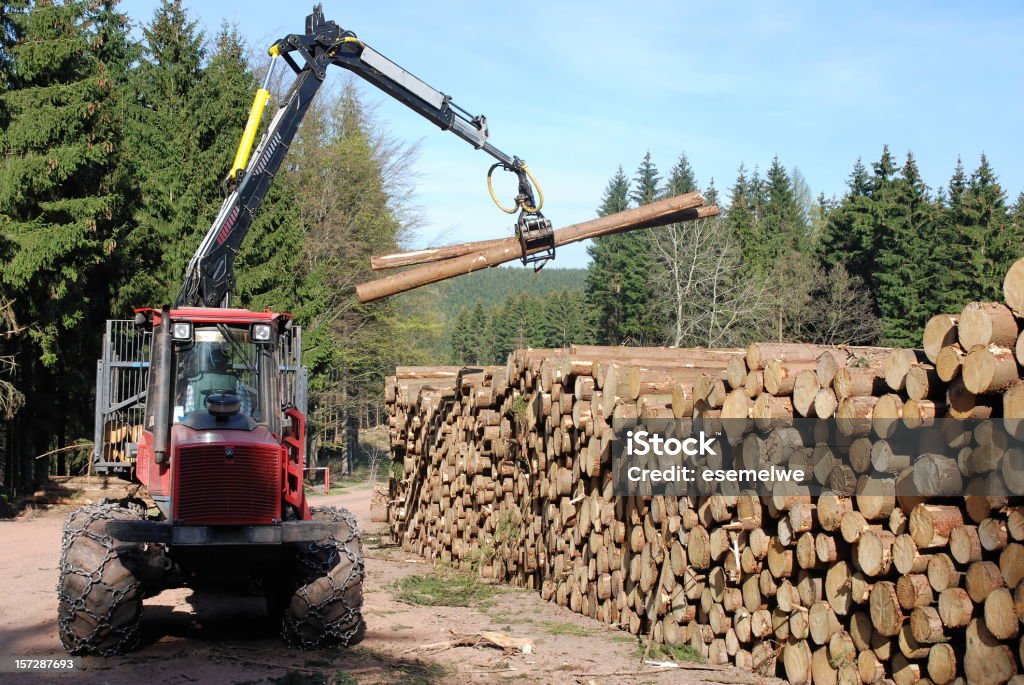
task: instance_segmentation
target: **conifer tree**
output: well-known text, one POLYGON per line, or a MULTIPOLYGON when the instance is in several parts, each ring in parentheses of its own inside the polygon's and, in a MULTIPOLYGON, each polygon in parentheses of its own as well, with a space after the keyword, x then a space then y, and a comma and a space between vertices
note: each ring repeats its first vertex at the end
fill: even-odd
MULTIPOLYGON (((178 243, 195 231, 209 207, 219 199, 198 177, 226 172, 227 161, 212 169, 202 169, 197 134, 203 127, 196 115, 198 103, 194 93, 203 75, 201 67, 205 54, 202 35, 194 21, 189 19, 180 0, 163 0, 148 24, 143 27, 143 49, 139 63, 132 73, 130 85, 138 103, 126 131, 140 197, 134 215, 134 226, 123 246, 134 267, 134 275, 127 279, 119 298, 122 309, 146 305, 154 306, 172 301, 184 271, 174 272, 162 267, 165 253, 178 247, 178 243)), ((168 266, 173 268, 180 264, 180 257, 168 266)))
POLYGON ((742 163, 738 169, 736 181, 729 192, 729 205, 726 215, 726 222, 729 230, 735 237, 739 244, 743 260, 747 270, 753 272, 752 265, 762 261, 760 254, 763 244, 760 238, 756 214, 751 204, 751 195, 750 182, 746 174, 746 168, 742 163))
POLYGON ((660 186, 661 178, 657 168, 652 159, 649 150, 643 158, 634 177, 630 198, 637 206, 648 204, 656 200, 660 195, 660 186))
MULTIPOLYGON (((624 299, 629 296, 623 292, 625 287, 623 272, 629 270, 628 260, 635 249, 635 241, 625 240, 631 233, 598 237, 588 247, 588 253, 591 259, 586 281, 586 298, 597 313, 601 323, 597 333, 598 340, 605 344, 618 344, 622 342, 628 314, 624 299)), ((629 207, 630 183, 621 166, 607 184, 597 215, 604 216, 624 210, 629 207)))
POLYGON ((470 357, 471 353, 469 340, 470 336, 470 315, 467 307, 462 307, 456 317, 450 333, 450 346, 451 362, 454 364, 465 364, 470 363, 470 357))
POLYGON ((566 347, 572 344, 589 344, 594 342, 594 324, 591 310, 582 293, 574 290, 555 291, 548 295, 545 301, 544 316, 542 326, 544 347, 566 347))
MULTIPOLYGON (((226 176, 243 129, 256 86, 256 80, 248 67, 245 44, 237 31, 225 24, 214 38, 208 63, 204 67, 198 81, 189 90, 188 138, 181 142, 186 157, 180 168, 189 175, 187 187, 179 200, 179 205, 169 213, 165 229, 170 232, 160 269, 160 284, 165 290, 165 299, 173 301, 188 263, 215 218, 223 199, 222 181, 226 176)), ((250 237, 242 246, 249 250, 252 242, 250 237)), ((266 202, 260 213, 269 210, 266 202)), ((236 266, 236 274, 244 271, 236 266)))
POLYGON ((774 157, 767 173, 765 187, 766 201, 764 208, 761 231, 765 244, 762 260, 753 266, 765 273, 769 272, 779 258, 793 251, 798 251, 806 246, 806 215, 796 196, 792 182, 788 173, 777 157, 774 157))
POLYGON ((468 340, 471 360, 473 364, 484 364, 490 360, 492 348, 491 331, 491 319, 479 300, 469 312, 469 336, 468 340))
MULTIPOLYGON (((7 291, 15 297, 18 321, 33 321, 31 344, 23 344, 18 355, 28 405, 23 415, 33 418, 35 429, 22 437, 23 455, 41 453, 91 424, 91 390, 102 323, 109 311, 111 291, 117 277, 118 245, 126 231, 131 198, 130 175, 124 172, 123 114, 127 106, 123 78, 132 59, 123 18, 109 2, 51 4, 39 2, 31 10, 11 13, 5 18, 23 40, 10 45, 8 71, 11 88, 0 95, 7 122, 0 134, 0 152, 6 161, 0 169, 0 224, 15 245, 1 276, 7 291)), ((31 460, 22 472, 28 481, 34 476, 31 460)))
POLYGON ((1012 236, 1006 206, 1006 196, 986 157, 982 154, 977 168, 971 175, 958 208, 959 223, 967 246, 966 260, 960 265, 961 274, 967 281, 973 283, 974 299, 997 300, 1001 298, 1003 277, 1009 267, 1019 254, 1019 236, 1012 236))
MULTIPOLYGON (((677 162, 671 169, 664 191, 664 196, 669 197, 697 191, 698 187, 695 174, 685 152, 682 152, 677 162)), ((649 163, 649 152, 644 161, 649 163)), ((707 204, 714 204, 709 201, 707 204)))
POLYGON ((882 227, 882 241, 877 261, 877 268, 875 301, 883 320, 885 341, 895 346, 913 346, 918 343, 927 319, 933 314, 932 294, 944 290, 949 284, 942 282, 949 277, 948 265, 943 265, 935 259, 936 249, 931 235, 936 218, 933 202, 921 177, 912 153, 908 153, 900 178, 894 178, 881 199, 888 204, 882 227))
MULTIPOLYGON (((656 341, 660 333, 658 325, 653 316, 653 297, 650 291, 650 275, 653 267, 648 233, 644 230, 601 237, 594 241, 591 266, 588 272, 588 296, 601 313, 605 329, 601 338, 611 344, 631 343, 638 344, 656 341)), ((629 194, 630 199, 638 205, 654 202, 660 194, 660 175, 648 151, 640 163, 629 194)), ((612 178, 601 211, 609 204, 610 190, 618 191, 623 185, 620 178, 612 178)))
POLYGON ((818 247, 820 258, 827 270, 842 265, 851 276, 860 279, 873 291, 876 271, 875 264, 880 246, 880 242, 872 207, 873 183, 864 164, 858 159, 847 182, 848 190, 837 206, 828 212, 818 247))
POLYGON ((710 178, 707 188, 706 188, 703 193, 706 205, 718 205, 719 200, 718 191, 716 187, 714 177, 710 178))

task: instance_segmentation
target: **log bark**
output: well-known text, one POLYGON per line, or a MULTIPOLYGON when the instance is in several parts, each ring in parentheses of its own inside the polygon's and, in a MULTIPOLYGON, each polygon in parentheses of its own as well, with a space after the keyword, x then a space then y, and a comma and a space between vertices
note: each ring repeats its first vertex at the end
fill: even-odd
POLYGON ((959 508, 955 506, 922 504, 916 506, 910 514, 909 527, 910 534, 919 549, 926 549, 947 546, 951 531, 958 526, 963 526, 964 521, 959 508))
POLYGON ((969 391, 975 394, 983 394, 996 393, 1008 387, 1019 380, 1020 376, 1016 359, 1011 349, 993 346, 975 348, 965 358, 961 373, 964 384, 969 391))
POLYGON ((995 345, 1001 347, 1011 348, 1015 345, 1019 330, 1011 309, 1000 303, 972 302, 965 306, 958 320, 958 339, 964 350, 971 351, 977 346, 995 345))
MULTIPOLYGON (((554 242, 557 247, 599 236, 680 222, 718 214, 718 207, 702 207, 704 199, 700 193, 694 192, 660 201, 593 220, 554 230, 554 242)), ((523 255, 518 238, 512 237, 479 251, 451 258, 436 264, 428 264, 359 285, 356 289, 358 300, 364 303, 464 274, 516 260, 523 255)))
POLYGON ((440 261, 502 245, 505 239, 494 239, 492 240, 471 242, 382 255, 370 256, 371 270, 384 270, 440 261))

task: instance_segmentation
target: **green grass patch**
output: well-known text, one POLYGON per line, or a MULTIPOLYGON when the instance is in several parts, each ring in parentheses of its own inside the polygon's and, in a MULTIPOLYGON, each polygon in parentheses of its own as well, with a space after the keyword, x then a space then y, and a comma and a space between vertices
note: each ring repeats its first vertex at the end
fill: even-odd
POLYGON ((447 674, 447 670, 439 664, 423 662, 419 663, 412 663, 406 662, 396 667, 388 673, 388 682, 397 685, 432 685, 438 682, 447 674))
POLYGON ((488 601, 497 592, 493 586, 482 583, 477 577, 449 568, 438 566, 429 575, 416 575, 408 576, 395 583, 394 597, 399 601, 418 606, 465 606, 480 605, 488 601))
POLYGON ((637 642, 638 638, 628 633, 617 631, 609 635, 609 639, 614 642, 621 643, 626 643, 633 644, 637 642))
MULTIPOLYGON (((702 655, 689 645, 672 645, 651 643, 649 651, 647 651, 646 658, 661 661, 666 660, 681 663, 693 663, 702 664, 706 662, 702 655)), ((643 658, 646 650, 646 643, 639 638, 635 638, 637 642, 636 652, 637 658, 643 658)))
POLYGON ((569 622, 562 622, 544 621, 539 624, 551 635, 565 635, 581 637, 591 635, 590 631, 583 627, 569 622))
POLYGON ((514 612, 503 610, 490 612, 488 615, 495 623, 512 624, 526 624, 535 623, 535 619, 521 612, 514 612))
POLYGON ((330 683, 330 685, 358 685, 358 680, 353 676, 343 671, 337 671, 329 681, 324 681, 330 683))
POLYGON ((398 613, 398 610, 380 609, 371 609, 363 612, 364 614, 378 616, 386 616, 398 613))

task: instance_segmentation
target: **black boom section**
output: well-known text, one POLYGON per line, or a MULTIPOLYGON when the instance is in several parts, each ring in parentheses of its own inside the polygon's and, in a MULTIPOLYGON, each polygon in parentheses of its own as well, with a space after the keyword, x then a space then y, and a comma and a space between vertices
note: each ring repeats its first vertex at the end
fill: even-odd
POLYGON ((450 132, 498 160, 495 166, 517 174, 520 183, 514 209, 501 208, 510 214, 521 208, 520 226, 526 218, 553 251, 550 224, 539 212, 541 202, 535 202, 529 169, 521 159, 506 154, 489 143, 486 117, 472 115, 452 102, 451 98, 425 83, 364 43, 353 33, 324 18, 319 5, 306 19, 306 34, 290 34, 270 47, 273 65, 279 55, 298 76, 274 117, 248 165, 242 169, 267 97, 266 84, 258 95, 232 171, 227 182, 231 192, 189 264, 177 301, 178 306, 226 307, 234 282, 234 259, 305 115, 331 64, 350 70, 442 129, 450 132))
POLYGON ((225 298, 231 292, 234 282, 234 259, 242 244, 300 125, 322 83, 311 70, 301 70, 277 113, 248 168, 224 204, 189 267, 184 284, 177 301, 178 306, 194 305, 211 307, 226 306, 225 298))

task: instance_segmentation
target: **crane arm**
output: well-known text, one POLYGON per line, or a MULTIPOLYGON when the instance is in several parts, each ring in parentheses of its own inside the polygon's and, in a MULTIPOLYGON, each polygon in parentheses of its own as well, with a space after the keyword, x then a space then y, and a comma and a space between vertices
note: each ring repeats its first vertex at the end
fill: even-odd
POLYGON ((364 43, 353 33, 324 18, 320 5, 306 19, 305 34, 291 34, 275 42, 269 50, 273 60, 263 85, 258 91, 226 182, 229 193, 217 216, 191 260, 177 300, 177 305, 227 306, 234 281, 233 261, 302 121, 325 78, 330 64, 348 69, 442 129, 450 132, 496 159, 487 176, 492 198, 504 212, 520 212, 516 229, 523 247, 524 263, 545 261, 555 256, 551 222, 540 213, 544 198, 525 161, 506 154, 490 143, 486 118, 482 115, 474 116, 454 103, 450 96, 441 93, 364 43), (279 58, 297 75, 254 153, 252 148, 269 95, 270 77, 279 58), (517 174, 518 192, 511 209, 498 202, 491 185, 491 175, 498 168, 517 174))

